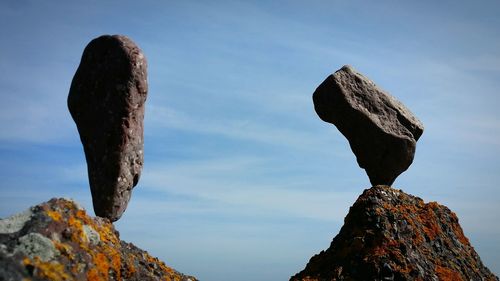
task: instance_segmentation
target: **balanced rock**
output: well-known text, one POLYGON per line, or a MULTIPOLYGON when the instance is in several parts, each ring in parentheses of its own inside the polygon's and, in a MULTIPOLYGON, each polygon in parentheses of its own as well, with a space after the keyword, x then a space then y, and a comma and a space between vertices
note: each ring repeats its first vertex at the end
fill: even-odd
POLYGON ((178 272, 147 252, 130 243, 120 240, 119 234, 107 218, 92 218, 76 202, 65 199, 51 199, 50 201, 34 206, 22 213, 0 220, 0 280, 30 280, 34 281, 43 280, 102 280, 155 281, 164 280, 197 281, 195 277, 188 276, 178 272))
POLYGON ((498 281, 497 277, 483 264, 479 256, 463 232, 456 215, 446 207, 435 202, 426 203, 419 198, 387 186, 376 186, 364 191, 351 208, 338 235, 333 240, 329 248, 312 257, 304 270, 292 277, 292 281, 357 280, 444 280, 448 281, 465 280, 483 280, 498 281))
POLYGON ((404 105, 378 87, 370 80, 349 66, 345 66, 325 79, 316 90, 313 95, 314 106, 317 113, 323 121, 334 124, 348 140, 352 150, 356 156, 359 166, 365 169, 372 185, 384 184, 391 185, 397 177, 411 165, 415 154, 416 142, 423 132, 423 125, 404 105))
POLYGON ((99 216, 108 218, 113 221, 118 220, 124 212, 131 197, 132 188, 138 183, 143 165, 143 130, 144 108, 148 89, 147 78, 147 65, 145 57, 139 47, 127 37, 119 35, 105 35, 92 40, 86 47, 72 82, 68 98, 69 111, 77 126, 83 146, 87 163, 89 180, 95 213, 99 216))

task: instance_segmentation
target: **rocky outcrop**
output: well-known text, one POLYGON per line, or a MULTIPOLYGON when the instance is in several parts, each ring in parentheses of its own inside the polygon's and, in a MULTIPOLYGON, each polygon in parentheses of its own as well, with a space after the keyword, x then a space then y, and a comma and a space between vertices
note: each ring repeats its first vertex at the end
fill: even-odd
POLYGON ((120 240, 119 235, 109 220, 102 218, 90 218, 85 211, 74 202, 66 199, 53 199, 45 203, 35 206, 20 214, 0 220, 0 280, 125 280, 170 280, 195 281, 196 278, 184 275, 167 266, 161 261, 133 245, 120 240))
POLYGON ((483 280, 499 280, 482 263, 478 255, 465 236, 459 224, 457 216, 446 207, 433 202, 425 204, 423 200, 387 186, 376 186, 364 191, 351 208, 339 233, 333 240, 329 248, 312 257, 304 270, 292 277, 291 280, 428 280, 456 281, 483 280))
POLYGON ((132 188, 138 183, 143 165, 143 129, 144 109, 147 93, 147 68, 145 56, 136 44, 126 37, 119 35, 105 35, 91 41, 85 49, 79 66, 73 79, 69 93, 68 102, 69 111, 77 126, 84 149, 87 163, 89 180, 95 213, 99 216, 115 221, 119 219, 126 208, 131 196, 132 188))
POLYGON ((365 169, 373 186, 381 184, 391 185, 397 177, 411 165, 415 154, 416 142, 423 132, 423 125, 405 106, 390 95, 379 88, 370 80, 349 66, 345 66, 325 79, 314 92, 313 99, 315 109, 319 117, 324 121, 334 124, 348 140, 352 150, 356 156, 359 166, 365 169))

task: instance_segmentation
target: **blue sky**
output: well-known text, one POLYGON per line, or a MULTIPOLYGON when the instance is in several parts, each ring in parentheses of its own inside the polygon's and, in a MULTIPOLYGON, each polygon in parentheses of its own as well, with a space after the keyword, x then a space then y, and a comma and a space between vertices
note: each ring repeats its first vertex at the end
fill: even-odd
POLYGON ((438 201, 457 213, 465 232, 488 267, 496 273, 500 273, 500 99, 500 6, 497 1, 417 1, 278 1, 110 1, 88 1, 84 4, 65 1, 1 1, 0 6, 0 173, 0 216, 4 217, 54 197, 73 197, 93 213, 82 146, 66 105, 68 90, 84 48, 91 39, 103 34, 123 34, 129 36, 143 49, 149 64, 149 86, 145 123, 145 163, 143 174, 125 214, 116 224, 122 238, 149 251, 177 269, 206 281, 225 280, 285 280, 303 268, 312 255, 327 247, 338 231, 349 208, 369 182, 364 170, 359 168, 346 140, 332 125, 322 122, 314 112, 311 96, 315 88, 330 74, 345 64, 350 64, 407 105, 425 125, 413 165, 395 181, 394 186, 429 201, 438 201))

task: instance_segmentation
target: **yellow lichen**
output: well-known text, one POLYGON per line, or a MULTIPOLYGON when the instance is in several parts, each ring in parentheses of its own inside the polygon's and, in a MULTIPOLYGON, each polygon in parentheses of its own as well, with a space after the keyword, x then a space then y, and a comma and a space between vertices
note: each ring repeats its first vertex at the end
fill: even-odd
POLYGON ((124 277, 126 278, 130 278, 136 271, 136 269, 134 265, 134 256, 131 254, 129 254, 129 256, 125 264, 124 265, 124 277))
POLYGON ((107 280, 108 278, 109 268, 109 264, 108 259, 105 255, 101 253, 97 253, 95 256, 93 261, 96 266, 98 272, 100 276, 102 276, 104 280, 107 280))
POLYGON ((36 277, 44 279, 56 281, 71 280, 70 275, 67 274, 65 270, 65 266, 62 264, 54 261, 48 262, 41 261, 39 257, 36 257, 32 260, 28 258, 23 259, 23 264, 26 266, 30 265, 33 266, 34 270, 33 272, 36 277))
POLYGON ((83 231, 83 229, 82 222, 74 217, 72 216, 70 216, 68 220, 68 224, 72 229, 72 235, 71 237, 72 241, 73 241, 81 245, 82 247, 82 241, 85 241, 85 239, 82 239, 85 235, 83 231))
POLYGON ((87 280, 90 281, 98 281, 102 280, 99 274, 99 273, 96 268, 91 268, 87 273, 87 280))
POLYGON ((69 239, 64 241, 54 238, 54 245, 61 255, 70 261, 63 264, 54 262, 50 263, 43 263, 38 260, 33 261, 28 258, 23 261, 27 265, 34 266, 37 276, 51 280, 68 280, 75 279, 83 273, 87 280, 96 281, 112 279, 117 280, 132 278, 137 273, 139 261, 144 260, 155 265, 155 271, 159 271, 165 280, 181 280, 180 275, 162 262, 146 253, 138 256, 131 254, 126 257, 121 256, 121 249, 120 240, 116 233, 112 224, 105 220, 95 220, 87 215, 83 209, 77 209, 73 202, 65 200, 57 200, 57 204, 53 207, 48 207, 43 210, 54 222, 66 224, 66 230, 70 237, 65 234, 62 236, 69 239), (98 233, 100 240, 96 243, 90 244, 85 229, 86 225, 98 233))
POLYGON ((117 275, 117 279, 120 279, 121 265, 121 257, 119 253, 117 252, 116 252, 111 255, 111 268, 115 271, 118 276, 117 275))
POLYGON ((63 255, 64 255, 70 259, 71 260, 73 259, 72 248, 71 246, 65 243, 63 243, 59 241, 54 241, 54 240, 52 241, 57 250, 63 255))
POLYGON ((75 242, 79 243, 79 246, 89 253, 92 258, 92 263, 97 266, 94 271, 89 274, 95 278, 97 272, 98 278, 108 279, 108 275, 111 269, 115 273, 114 278, 117 280, 121 280, 121 256, 118 250, 119 246, 119 240, 114 231, 111 223, 97 223, 86 215, 85 211, 81 210, 78 210, 74 217, 70 217, 69 224, 76 230, 73 234, 72 239, 75 242), (94 248, 90 247, 81 240, 87 241, 83 230, 83 225, 88 225, 94 229, 99 235, 101 242, 94 248))
POLYGON ((49 210, 45 212, 47 213, 46 214, 55 221, 57 221, 61 220, 62 217, 60 213, 56 211, 49 210))

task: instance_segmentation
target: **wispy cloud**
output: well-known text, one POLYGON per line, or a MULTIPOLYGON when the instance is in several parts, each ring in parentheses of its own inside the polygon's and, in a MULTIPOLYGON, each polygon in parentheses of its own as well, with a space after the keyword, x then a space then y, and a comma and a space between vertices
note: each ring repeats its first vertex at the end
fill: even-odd
MULTIPOLYGON (((85 164, 77 132, 65 105, 69 85, 85 45, 90 39, 103 33, 124 33, 136 40, 148 57, 150 90, 146 107, 145 132, 145 168, 127 211, 117 225, 124 238, 161 254, 180 269, 206 280, 220 280, 221 272, 228 279, 281 280, 300 269, 311 255, 327 246, 356 197, 369 183, 364 171, 359 168, 346 140, 334 127, 319 120, 313 109, 311 94, 324 78, 344 64, 351 64, 406 104, 423 122, 426 128, 418 144, 415 162, 398 180, 402 188, 427 200, 437 200, 457 211, 465 229, 473 236, 498 234, 498 228, 481 225, 481 217, 495 223, 497 191, 500 144, 498 81, 499 49, 497 3, 493 1, 479 5, 420 2, 402 4, 353 1, 318 1, 313 4, 296 1, 259 2, 227 1, 216 3, 197 2, 141 3, 125 2, 118 6, 97 1, 92 7, 78 4, 0 4, 0 31, 8 41, 1 45, 0 82, 2 102, 0 106, 0 168, 3 172, 0 209, 3 214, 58 196, 74 197, 91 211, 91 200, 85 164)), ((491 239, 476 246, 494 249, 489 261, 498 260, 497 240, 491 239)))
POLYGON ((210 202, 212 207, 216 206, 241 212, 269 214, 277 214, 321 220, 341 220, 345 215, 345 211, 356 196, 356 192, 337 191, 333 190, 314 189, 314 182, 305 180, 301 182, 293 182, 288 179, 282 179, 282 182, 276 182, 276 179, 268 179, 276 184, 266 184, 259 172, 272 173, 273 167, 264 165, 261 159, 243 159, 219 159, 204 161, 196 161, 178 165, 151 165, 144 171, 142 189, 173 195, 190 197, 194 201, 199 200, 210 202))
POLYGON ((160 132, 165 128, 189 131, 202 134, 214 134, 234 139, 247 140, 283 146, 287 146, 302 150, 313 150, 321 149, 328 146, 333 140, 328 136, 317 134, 313 131, 302 128, 294 130, 285 128, 275 124, 261 122, 257 123, 258 121, 242 117, 239 119, 211 119, 182 112, 166 106, 151 105, 148 109, 149 127, 153 132, 160 132))

